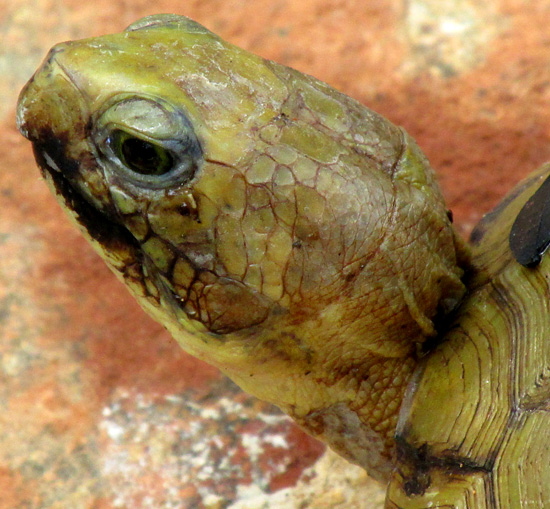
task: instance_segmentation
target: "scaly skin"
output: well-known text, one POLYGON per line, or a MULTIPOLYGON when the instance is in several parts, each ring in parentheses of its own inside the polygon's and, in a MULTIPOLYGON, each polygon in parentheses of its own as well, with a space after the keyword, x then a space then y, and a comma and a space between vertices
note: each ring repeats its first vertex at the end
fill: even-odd
MULTIPOLYGON (((407 391, 396 430, 398 446, 397 462, 387 493, 386 508, 393 509, 455 508, 460 509, 530 509, 547 507, 550 499, 550 416, 548 403, 550 399, 550 343, 547 338, 550 327, 550 257, 545 255, 538 266, 526 268, 518 263, 509 247, 509 235, 515 219, 534 194, 550 177, 550 164, 546 164, 518 185, 501 203, 478 224, 472 236, 472 248, 475 274, 469 282, 469 294, 454 316, 443 341, 422 360, 407 391)), ((532 227, 546 237, 550 233, 543 226, 548 211, 532 227)), ((531 226, 522 223, 523 232, 531 226)))
POLYGON ((153 317, 165 325, 186 351, 219 367, 245 390, 282 408, 307 430, 379 479, 388 479, 392 466, 397 413, 423 341, 436 335, 434 319, 454 307, 465 291, 460 279, 466 255, 451 226, 445 206, 428 162, 409 135, 373 112, 317 80, 234 47, 192 21, 178 16, 156 16, 139 21, 123 33, 58 45, 21 94, 18 112, 19 129, 33 142, 36 157, 54 192, 102 257, 153 317), (120 130, 153 143, 165 143, 183 166, 164 175, 144 177, 122 165, 114 140, 120 130))

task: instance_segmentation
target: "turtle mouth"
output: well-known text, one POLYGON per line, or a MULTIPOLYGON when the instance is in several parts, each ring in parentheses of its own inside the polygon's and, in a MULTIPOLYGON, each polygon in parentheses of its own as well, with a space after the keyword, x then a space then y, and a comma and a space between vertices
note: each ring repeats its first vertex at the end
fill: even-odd
POLYGON ((194 256, 192 247, 185 251, 174 250, 175 259, 183 258, 189 263, 195 274, 187 289, 187 296, 183 296, 172 287, 175 260, 168 269, 159 268, 140 242, 122 222, 120 214, 109 200, 101 200, 100 208, 80 190, 82 171, 87 171, 87 153, 77 160, 68 157, 64 137, 46 128, 33 141, 34 154, 42 173, 60 202, 78 224, 84 235, 90 239, 104 259, 129 287, 134 294, 156 308, 161 308, 173 317, 183 311, 189 320, 202 324, 212 334, 219 338, 226 334, 261 323, 266 319, 270 307, 265 299, 250 290, 243 284, 228 277, 222 278, 212 269, 201 268, 200 251, 194 256))
POLYGON ((49 184, 61 203, 80 226, 84 234, 98 243, 106 253, 131 253, 129 260, 138 258, 139 244, 132 234, 119 222, 117 211, 107 200, 101 200, 101 207, 88 200, 81 186, 87 186, 86 182, 82 182, 82 170, 93 166, 96 159, 90 150, 82 152, 78 158, 70 157, 68 148, 74 144, 73 139, 87 138, 91 129, 91 118, 87 110, 87 101, 84 93, 79 87, 74 75, 61 64, 59 56, 68 48, 63 44, 55 47, 50 51, 43 64, 26 85, 19 96, 16 119, 19 130, 32 144, 35 158, 43 176, 49 184))
POLYGON ((67 157, 61 139, 50 131, 41 133, 40 140, 32 143, 35 158, 43 176, 50 184, 59 200, 79 225, 86 236, 101 245, 103 255, 107 258, 116 258, 119 262, 112 265, 127 283, 130 280, 141 289, 142 296, 153 297, 145 280, 151 281, 165 299, 174 308, 185 309, 184 301, 163 279, 152 261, 143 251, 141 244, 128 229, 117 221, 117 211, 102 211, 88 201, 74 182, 79 170, 79 162, 67 157), (124 259, 123 266, 120 265, 120 259, 124 259), (117 258, 116 253, 125 253, 117 258))
POLYGON ((35 158, 45 179, 51 182, 55 192, 61 199, 65 207, 71 211, 74 218, 89 237, 97 242, 108 252, 119 252, 123 250, 127 252, 129 247, 134 255, 137 260, 141 251, 138 242, 130 232, 114 218, 114 214, 98 210, 97 206, 91 205, 78 190, 77 186, 72 181, 74 176, 78 173, 79 163, 67 157, 63 148, 65 143, 50 131, 42 133, 38 141, 33 141, 33 150, 35 158))

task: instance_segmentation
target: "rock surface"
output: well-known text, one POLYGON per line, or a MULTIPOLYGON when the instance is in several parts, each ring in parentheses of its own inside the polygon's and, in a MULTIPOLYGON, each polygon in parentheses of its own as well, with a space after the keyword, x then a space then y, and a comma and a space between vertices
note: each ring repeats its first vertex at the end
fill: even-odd
POLYGON ((271 407, 245 396, 212 368, 184 354, 160 327, 149 320, 67 221, 38 175, 28 143, 16 132, 14 115, 17 94, 52 44, 60 41, 117 31, 143 15, 159 12, 175 12, 192 17, 223 37, 250 50, 323 79, 403 126, 415 137, 436 168, 459 230, 466 236, 476 222, 519 179, 550 157, 550 38, 547 27, 550 5, 544 0, 389 0, 361 2, 339 0, 267 1, 191 0, 183 4, 172 0, 138 1, 4 0, 0 24, 0 126, 5 147, 0 154, 0 482, 0 508, 25 507, 121 507, 180 508, 358 507, 358 500, 380 508, 384 491, 357 469, 323 452, 323 447, 307 437, 271 407))

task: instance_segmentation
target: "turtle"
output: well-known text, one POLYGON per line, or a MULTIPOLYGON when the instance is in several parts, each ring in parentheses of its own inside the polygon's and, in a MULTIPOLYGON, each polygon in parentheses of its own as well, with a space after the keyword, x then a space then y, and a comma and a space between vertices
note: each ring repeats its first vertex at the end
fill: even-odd
POLYGON ((387 508, 489 508, 542 507, 550 503, 549 341, 550 259, 543 255, 550 241, 549 163, 524 180, 476 226, 468 243, 457 234, 429 161, 405 130, 319 80, 235 47, 187 17, 164 13, 140 19, 119 33, 56 45, 20 94, 17 111, 18 130, 30 140, 42 175, 66 212, 148 314, 165 326, 187 352, 214 365, 246 391, 279 407, 308 432, 388 486, 387 508))

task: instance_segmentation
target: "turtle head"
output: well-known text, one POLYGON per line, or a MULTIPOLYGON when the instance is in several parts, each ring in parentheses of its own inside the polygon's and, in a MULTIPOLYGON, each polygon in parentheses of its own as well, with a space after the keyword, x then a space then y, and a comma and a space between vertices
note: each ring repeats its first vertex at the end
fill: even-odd
MULTIPOLYGON (((20 95, 17 116, 19 129, 33 144, 36 159, 61 202, 107 262, 156 316, 159 312, 178 315, 178 321, 213 337, 247 328, 263 321, 274 304, 275 283, 260 280, 260 261, 246 255, 242 238, 237 238, 245 207, 257 212, 247 216, 249 227, 272 233, 270 261, 281 264, 290 238, 275 234, 274 218, 256 210, 270 205, 266 190, 246 189, 242 168, 253 156, 254 136, 250 136, 275 117, 284 93, 272 72, 258 73, 261 83, 254 98, 250 97, 250 81, 246 74, 260 59, 227 44, 200 25, 181 16, 161 15, 146 18, 130 26, 125 33, 56 45, 20 95), (242 73, 231 73, 229 68, 240 68, 242 73)), ((255 247, 259 259, 262 245, 255 247)))
POLYGON ((393 428, 403 392, 422 341, 435 334, 434 318, 452 307, 463 294, 456 239, 431 168, 414 142, 400 128, 317 80, 235 48, 196 23, 180 16, 162 15, 139 20, 123 33, 57 45, 19 96, 18 128, 33 143, 36 159, 58 199, 104 259, 150 314, 165 325, 187 351, 219 367, 248 391, 281 407, 312 433, 327 440, 343 454, 381 476, 387 474, 393 428))

